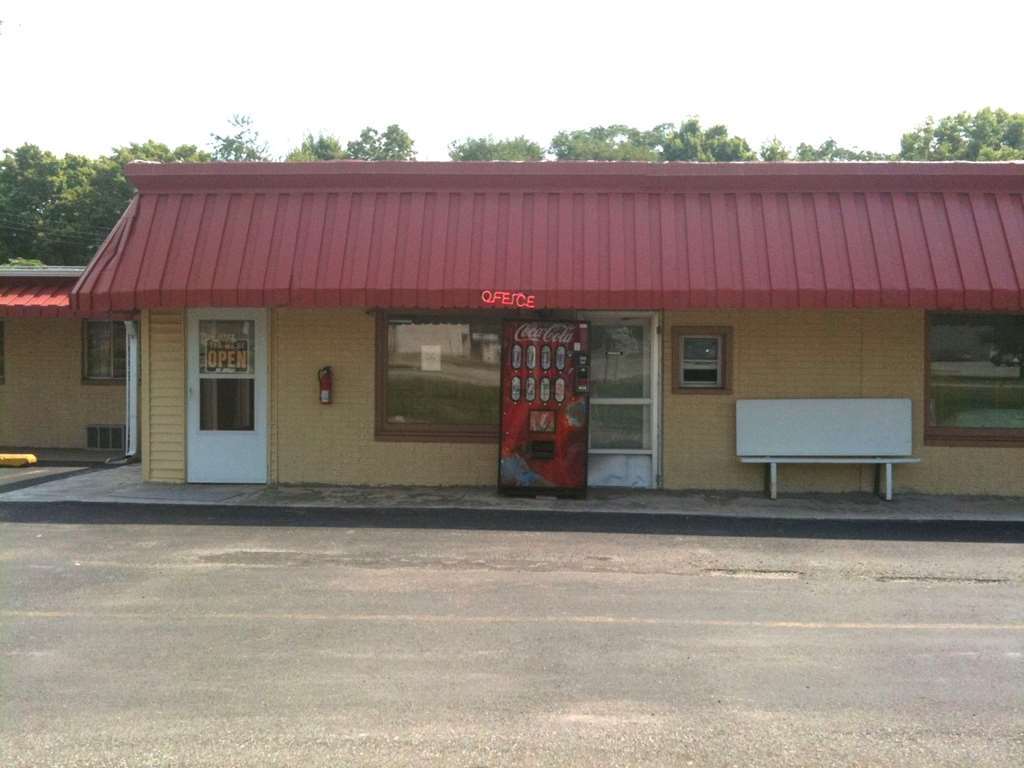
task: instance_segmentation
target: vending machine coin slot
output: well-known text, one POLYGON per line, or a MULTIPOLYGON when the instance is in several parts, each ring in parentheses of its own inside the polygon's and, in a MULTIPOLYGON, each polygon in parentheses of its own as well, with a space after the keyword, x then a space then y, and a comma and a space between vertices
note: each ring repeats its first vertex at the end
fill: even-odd
POLYGON ((587 393, 589 390, 589 363, 588 354, 581 352, 575 353, 576 363, 576 378, 575 391, 578 393, 587 393))

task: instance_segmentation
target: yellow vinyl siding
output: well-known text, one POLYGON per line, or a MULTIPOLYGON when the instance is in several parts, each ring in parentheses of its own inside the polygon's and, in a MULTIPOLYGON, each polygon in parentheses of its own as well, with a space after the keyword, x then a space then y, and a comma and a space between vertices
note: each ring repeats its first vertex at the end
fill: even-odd
POLYGON ((148 480, 166 482, 185 482, 186 473, 186 371, 185 316, 183 311, 151 310, 143 313, 142 326, 142 373, 141 422, 144 478, 148 480))
POLYGON ((35 448, 86 448, 86 426, 92 424, 125 424, 125 391, 123 382, 82 383, 82 321, 78 319, 56 318, 8 318, 4 320, 5 380, 0 386, 0 446, 35 448))

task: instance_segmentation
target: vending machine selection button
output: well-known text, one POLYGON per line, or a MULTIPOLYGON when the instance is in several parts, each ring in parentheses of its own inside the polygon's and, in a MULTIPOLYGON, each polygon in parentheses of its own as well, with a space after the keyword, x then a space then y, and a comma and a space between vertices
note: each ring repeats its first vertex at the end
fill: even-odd
POLYGON ((555 355, 555 366, 559 371, 564 370, 566 363, 566 348, 562 345, 558 345, 555 355))

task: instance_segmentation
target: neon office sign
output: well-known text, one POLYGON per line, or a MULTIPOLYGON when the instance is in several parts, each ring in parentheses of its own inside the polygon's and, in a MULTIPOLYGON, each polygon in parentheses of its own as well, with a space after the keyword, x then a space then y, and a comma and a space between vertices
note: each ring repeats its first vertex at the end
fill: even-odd
POLYGON ((529 294, 517 291, 491 290, 484 289, 481 293, 481 300, 483 304, 490 306, 502 306, 526 309, 534 309, 536 306, 536 298, 534 294, 529 294))

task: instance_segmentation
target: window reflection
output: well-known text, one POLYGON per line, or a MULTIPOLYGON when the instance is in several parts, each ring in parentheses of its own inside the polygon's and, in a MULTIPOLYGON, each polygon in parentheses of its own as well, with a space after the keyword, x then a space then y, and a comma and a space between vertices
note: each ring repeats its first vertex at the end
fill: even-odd
POLYGON ((496 426, 499 419, 499 370, 501 355, 500 323, 493 321, 444 321, 425 318, 392 319, 387 323, 386 397, 386 422, 390 424, 409 424, 463 426, 496 426))
POLYGON ((593 397, 629 397, 642 398, 650 396, 649 363, 647 358, 646 327, 641 325, 603 325, 593 324, 590 330, 591 352, 591 384, 593 397))
POLYGON ((928 419, 931 426, 983 429, 1024 429, 1024 315, 934 314, 929 316, 928 350, 929 354, 929 388, 928 419))
POLYGON ((205 378, 200 380, 200 430, 254 431, 254 380, 250 378, 205 378))

